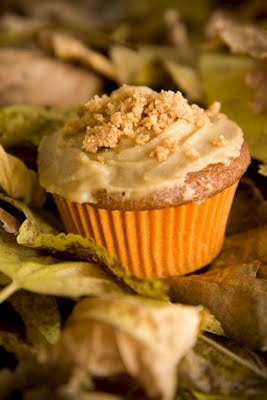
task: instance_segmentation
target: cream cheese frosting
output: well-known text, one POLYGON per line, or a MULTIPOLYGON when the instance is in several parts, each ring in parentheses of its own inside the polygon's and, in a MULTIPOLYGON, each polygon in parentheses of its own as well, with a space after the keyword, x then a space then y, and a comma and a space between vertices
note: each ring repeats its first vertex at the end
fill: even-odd
MULTIPOLYGON (((68 200, 79 203, 97 203, 94 194, 99 190, 105 190, 109 193, 123 193, 126 198, 136 199, 161 189, 180 186, 184 186, 187 174, 199 171, 211 164, 222 163, 226 165, 231 164, 231 159, 239 156, 243 142, 243 134, 238 125, 220 113, 216 112, 206 112, 205 117, 200 125, 197 119, 189 119, 184 116, 174 118, 174 122, 168 124, 155 134, 146 126, 139 127, 139 134, 148 139, 139 144, 133 134, 129 135, 120 134, 116 142, 112 147, 104 148, 100 146, 92 151, 87 151, 84 145, 86 131, 82 130, 70 135, 62 130, 44 138, 40 144, 38 162, 41 185, 49 192, 60 195, 68 200)), ((189 201, 194 198, 194 190, 190 187, 185 187, 184 194, 184 200, 189 201)))

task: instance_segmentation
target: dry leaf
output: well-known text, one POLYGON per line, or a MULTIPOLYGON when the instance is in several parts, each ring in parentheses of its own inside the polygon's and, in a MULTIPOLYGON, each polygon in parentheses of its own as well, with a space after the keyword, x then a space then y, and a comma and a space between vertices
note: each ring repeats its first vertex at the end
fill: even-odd
MULTIPOLYGON (((238 399, 254 399, 257 394, 262 394, 266 393, 267 387, 267 371, 261 359, 257 354, 224 339, 223 341, 216 341, 207 336, 201 335, 194 348, 188 353, 180 364, 179 373, 179 378, 186 387, 190 387, 194 394, 196 389, 201 392, 197 398, 201 398, 203 392, 208 394, 207 399, 213 394, 216 396, 214 400, 222 398, 219 396, 238 396, 238 399)), ((203 398, 206 399, 205 394, 203 398)))
POLYGON ((207 33, 210 38, 218 37, 221 41, 227 45, 233 53, 237 53, 249 55, 255 58, 263 59, 267 57, 267 32, 259 28, 255 25, 246 24, 239 21, 235 20, 227 14, 223 12, 216 12, 212 17, 207 26, 207 33))
POLYGON ((86 71, 76 67, 68 65, 45 56, 41 53, 36 51, 23 49, 6 48, 0 50, 0 57, 1 61, 0 68, 0 105, 7 105, 19 103, 25 103, 38 105, 66 107, 74 106, 85 102, 92 96, 100 91, 100 81, 92 72, 86 71))
POLYGON ((246 78, 246 82, 248 86, 255 90, 255 97, 251 105, 252 109, 255 113, 262 113, 267 111, 267 62, 260 61, 255 64, 253 69, 249 72, 246 78))
POLYGON ((177 384, 176 377, 178 365, 180 361, 194 344, 198 335, 202 320, 201 308, 176 305, 144 299, 136 297, 124 296, 126 297, 89 299, 82 300, 75 308, 63 331, 62 337, 58 345, 57 352, 62 351, 70 356, 74 363, 91 374, 100 377, 107 377, 122 373, 126 373, 133 377, 145 390, 148 396, 152 398, 158 398, 163 400, 172 399, 177 384))
POLYGON ((3 227, 3 228, 6 232, 14 234, 18 234, 19 232, 19 228, 21 224, 19 220, 12 215, 4 210, 4 209, 0 207, 0 222, 2 223, 3 227))
POLYGON ((161 280, 151 279, 140 279, 130 274, 116 258, 110 255, 104 247, 97 245, 93 239, 84 238, 77 234, 66 234, 62 233, 58 234, 56 230, 31 211, 25 204, 0 194, 0 200, 9 204, 18 209, 25 215, 26 219, 20 227, 20 231, 16 241, 23 246, 27 246, 35 249, 44 250, 49 253, 56 254, 56 255, 66 257, 66 255, 71 259, 88 261, 90 263, 93 261, 101 264, 102 268, 106 270, 107 276, 116 281, 123 286, 124 290, 133 290, 137 293, 146 296, 161 299, 168 299, 167 293, 168 288, 165 282, 161 280))
POLYGON ((227 234, 231 235, 244 232, 251 229, 267 224, 267 203, 264 199, 261 193, 254 183, 250 179, 246 178, 242 178, 240 182, 236 193, 234 199, 229 218, 227 225, 227 234))
POLYGON ((224 331, 228 336, 240 343, 252 348, 264 351, 267 349, 267 316, 266 312, 267 302, 267 266, 261 265, 258 261, 245 264, 233 265, 227 263, 218 267, 212 267, 206 272, 199 274, 182 277, 174 277, 167 279, 171 286, 171 298, 175 301, 195 305, 201 304, 208 308, 211 312, 221 324, 224 331))
POLYGON ((0 230, 0 271, 5 275, 11 279, 11 283, 7 284, 0 292, 0 303, 8 298, 19 289, 23 289, 42 294, 64 296, 75 298, 85 295, 95 295, 120 293, 124 292, 117 284, 108 277, 99 265, 83 262, 73 261, 61 262, 54 258, 45 255, 41 255, 37 250, 27 248, 18 244, 12 236, 0 230))
MULTIPOLYGON (((44 203, 45 199, 45 193, 44 189, 40 185, 36 173, 28 168, 21 160, 16 157, 5 152, 4 148, 0 144, 0 190, 4 191, 8 195, 16 199, 21 199, 27 204, 31 203, 31 204, 36 206, 40 206, 44 203)), ((3 216, 3 212, 1 217, 7 219, 7 215, 3 216)))
POLYGON ((56 56, 63 60, 80 62, 83 66, 89 67, 95 71, 107 77, 120 83, 119 77, 117 71, 115 67, 109 59, 103 55, 87 47, 84 43, 77 39, 65 34, 60 33, 56 33, 50 34, 47 32, 40 36, 41 43, 45 44, 45 47, 52 48, 56 56))
POLYGON ((241 263, 247 263, 252 262, 255 260, 259 260, 264 263, 267 263, 267 225, 264 225, 257 228, 253 229, 230 236, 226 237, 222 250, 220 254, 211 265, 221 267, 235 265, 241 263))
POLYGON ((192 67, 180 64, 170 61, 165 61, 164 64, 165 67, 170 74, 173 80, 177 85, 180 90, 184 93, 189 100, 193 101, 198 100, 202 98, 203 94, 200 78, 197 73, 196 69, 192 68, 192 67))
POLYGON ((61 328, 61 319, 56 301, 53 297, 47 296, 42 296, 24 291, 20 291, 12 296, 9 301, 18 314, 20 315, 26 328, 26 334, 27 340, 32 346, 36 348, 44 346, 48 344, 53 344, 57 342, 60 336, 61 328))

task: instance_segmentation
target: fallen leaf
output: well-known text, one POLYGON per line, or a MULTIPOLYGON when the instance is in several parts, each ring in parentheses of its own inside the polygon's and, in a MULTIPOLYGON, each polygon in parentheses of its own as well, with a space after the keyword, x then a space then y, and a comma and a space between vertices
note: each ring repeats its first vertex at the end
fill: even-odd
POLYGON ((259 173, 264 176, 267 176, 267 164, 261 164, 259 167, 259 173))
POLYGON ((200 78, 197 73, 196 69, 189 66, 176 63, 167 60, 163 63, 165 67, 170 74, 173 80, 176 84, 179 89, 184 93, 188 99, 192 101, 199 100, 202 98, 203 94, 200 78))
POLYGON ((6 350, 11 353, 18 354, 25 350, 30 351, 30 346, 25 343, 17 334, 11 332, 5 331, 1 331, 0 329, 0 346, 1 346, 6 350))
POLYGON ((255 399, 256 395, 266 393, 267 387, 267 370, 259 356, 245 348, 225 340, 221 343, 207 336, 201 335, 193 349, 189 351, 180 364, 179 373, 179 379, 183 385, 191 389, 197 399, 210 399, 224 399, 224 396, 233 396, 239 399, 255 399))
POLYGON ((267 224, 267 203, 264 199, 260 191, 253 182, 253 181, 247 178, 242 178, 240 182, 236 193, 234 199, 227 225, 227 235, 232 235, 244 232, 251 229, 267 224))
POLYGON ((267 163, 267 118, 265 113, 257 114, 253 113, 250 105, 253 100, 253 91, 246 85, 245 80, 253 65, 253 60, 239 56, 215 53, 213 54, 203 53, 199 58, 199 62, 205 96, 209 104, 215 101, 220 101, 222 105, 222 111, 240 125, 244 132, 245 139, 249 145, 251 156, 263 162, 267 163))
POLYGON ((0 69, 0 80, 1 84, 0 91, 0 105, 4 106, 18 103, 23 104, 23 103, 59 107, 68 107, 75 106, 86 101, 95 94, 100 92, 101 85, 99 79, 91 72, 80 69, 80 68, 68 65, 45 56, 40 52, 32 50, 22 49, 6 48, 0 50, 0 56, 1 60, 0 69))
POLYGON ((134 78, 138 71, 145 65, 151 61, 151 55, 141 49, 135 50, 129 48, 125 46, 117 46, 119 45, 110 47, 110 57, 112 61, 118 72, 121 82, 130 84, 134 82, 134 78))
POLYGON ((59 33, 53 33, 45 32, 40 37, 41 44, 44 43, 46 48, 47 46, 49 51, 51 47, 56 56, 62 60, 80 62, 84 66, 88 67, 110 79, 114 80, 120 83, 119 76, 115 67, 111 61, 106 57, 100 53, 87 47, 83 42, 75 38, 65 34, 59 33))
POLYGON ((232 265, 227 263, 217 267, 212 267, 206 272, 199 274, 182 277, 173 277, 168 279, 168 282, 171 286, 171 292, 170 296, 173 301, 196 305, 201 304, 208 308, 211 312, 221 324, 224 331, 228 336, 240 343, 252 348, 264 351, 267 349, 267 316, 265 311, 267 306, 267 266, 262 265, 258 262, 245 263, 247 264, 232 265))
MULTIPOLYGON (((140 279, 130 274, 116 258, 110 255, 104 247, 97 245, 93 239, 88 239, 76 234, 66 234, 62 232, 58 234, 56 230, 41 218, 30 210, 25 204, 3 195, 0 192, 0 200, 9 204, 21 211, 26 217, 25 221, 21 224, 17 238, 17 242, 23 247, 27 246, 34 249, 45 250, 46 252, 73 259, 100 263, 101 269, 105 270, 108 276, 123 286, 125 290, 132 290, 144 296, 161 299, 167 299, 168 286, 163 280, 149 279, 140 279)), ((38 268, 37 264, 32 266, 33 269, 38 268)))
MULTIPOLYGON (((28 168, 21 160, 16 157, 5 152, 4 148, 0 144, 0 189, 10 196, 16 199, 21 199, 27 204, 31 203, 33 205, 37 206, 41 206, 45 199, 45 194, 44 190, 40 185, 36 173, 28 168)), ((3 211, 2 213, 2 218, 7 218, 7 215, 3 216, 3 211)))
POLYGON ((255 58, 263 59, 267 57, 267 32, 254 25, 237 21, 224 12, 218 12, 213 15, 207 27, 208 36, 212 38, 217 37, 230 48, 233 53, 245 54, 255 58))
POLYGON ((42 255, 39 251, 28 248, 17 243, 14 237, 0 230, 0 271, 12 280, 0 292, 0 302, 3 302, 20 289, 28 290, 37 293, 51 295, 64 296, 76 298, 86 295, 102 295, 108 293, 112 294, 123 293, 123 289, 108 277, 99 265, 85 262, 72 261, 62 262, 50 256, 42 255))
POLYGON ((253 229, 230 236, 226 237, 222 250, 219 256, 213 261, 212 265, 217 267, 221 267, 235 265, 241 263, 249 263, 258 260, 264 263, 267 263, 267 226, 266 224, 257 228, 253 229))
POLYGON ((112 276, 120 282, 126 284, 129 288, 142 295, 162 299, 167 299, 167 288, 165 283, 161 280, 145 279, 139 279, 128 273, 121 263, 116 258, 111 256, 104 247, 97 245, 93 239, 86 239, 77 234, 67 234, 61 233, 56 235, 52 233, 42 233, 32 221, 26 219, 20 228, 20 232, 17 238, 18 243, 27 246, 37 249, 44 250, 57 255, 63 254, 75 259, 98 262, 107 272, 111 272, 112 276))
POLYGON ((266 96, 267 88, 267 62, 257 61, 251 71, 246 75, 246 82, 255 92, 255 97, 251 103, 252 109, 255 113, 263 113, 267 111, 267 94, 266 96))
POLYGON ((19 228, 21 224, 19 220, 12 215, 0 207, 0 222, 2 223, 3 227, 4 230, 9 233, 18 234, 19 232, 19 228))
POLYGON ((47 296, 42 296, 24 291, 21 291, 10 297, 9 301, 12 306, 21 317, 26 328, 26 333, 27 341, 35 348, 41 347, 49 344, 53 344, 57 342, 60 336, 61 328, 61 319, 55 298, 47 296))
POLYGON ((30 105, 16 105, 12 106, 0 108, 0 144, 6 149, 11 147, 24 145, 25 146, 38 146, 42 137, 49 134, 62 127, 68 119, 74 115, 73 111, 62 109, 48 109, 40 106, 30 105))
POLYGON ((126 373, 133 377, 145 390, 148 396, 152 398, 159 398, 163 400, 172 399, 177 385, 176 376, 178 366, 180 361, 194 344, 199 332, 203 317, 201 308, 177 305, 165 302, 154 301, 131 296, 120 297, 116 298, 85 299, 79 302, 65 325, 60 341, 57 346, 57 355, 62 351, 68 355, 75 364, 94 376, 107 377, 122 373, 126 373))

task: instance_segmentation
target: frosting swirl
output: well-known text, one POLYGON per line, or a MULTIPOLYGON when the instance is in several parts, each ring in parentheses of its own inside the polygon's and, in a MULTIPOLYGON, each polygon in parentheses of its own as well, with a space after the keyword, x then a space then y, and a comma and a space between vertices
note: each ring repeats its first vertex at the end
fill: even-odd
MULTIPOLYGON (((94 194, 99 190, 105 189, 109 193, 122 193, 129 198, 139 198, 162 188, 178 186, 184 186, 187 173, 199 171, 211 164, 222 163, 229 166, 231 159, 239 156, 243 142, 243 134, 239 126, 220 113, 216 104, 206 111, 194 105, 190 106, 178 91, 183 101, 183 114, 179 115, 176 111, 170 110, 171 121, 166 117, 167 124, 161 124, 161 128, 155 132, 152 125, 140 123, 140 118, 147 118, 148 111, 144 117, 144 106, 138 122, 132 124, 132 130, 125 133, 121 124, 115 129, 117 136, 110 141, 104 135, 105 147, 96 134, 101 128, 101 124, 92 126, 95 122, 90 118, 87 127, 83 122, 80 126, 77 121, 63 129, 43 139, 40 145, 38 162, 41 185, 49 192, 58 194, 71 201, 81 203, 97 203, 94 194), (138 126, 138 135, 134 134, 138 126), (74 127, 70 133, 70 127, 74 127)), ((106 133, 110 123, 107 113, 102 112, 103 118, 98 116, 106 133)), ((97 98, 91 102, 89 108, 98 108, 93 113, 101 115, 101 109, 94 104, 102 98, 97 98)), ((189 200, 195 196, 190 187, 184 193, 185 200, 189 200)), ((145 87, 147 98, 153 94, 154 104, 158 94, 145 87)), ((168 105, 166 101, 161 118, 167 113, 166 109, 168 105)), ((144 90, 144 88, 134 88, 134 94, 144 90)), ((108 103, 107 98, 112 101, 112 97, 104 96, 106 108, 108 103)), ((151 116, 155 115, 155 110, 150 108, 151 116)), ((113 110, 112 115, 119 111, 113 110)), ((136 107, 136 101, 131 107, 136 107)))

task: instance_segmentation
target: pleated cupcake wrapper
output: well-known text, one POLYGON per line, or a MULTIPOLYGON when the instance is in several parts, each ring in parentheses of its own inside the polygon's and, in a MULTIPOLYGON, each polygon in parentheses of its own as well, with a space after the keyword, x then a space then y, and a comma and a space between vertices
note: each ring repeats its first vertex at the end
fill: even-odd
POLYGON ((117 257, 132 274, 139 277, 152 277, 159 278, 190 273, 210 263, 218 254, 222 248, 227 220, 236 188, 237 183, 208 199, 201 204, 190 204, 156 210, 138 211, 131 211, 109 210, 93 207, 87 204, 79 204, 68 201, 58 195, 54 195, 55 200, 67 232, 78 233, 85 237, 92 237, 99 244, 107 248, 109 252, 117 257))

